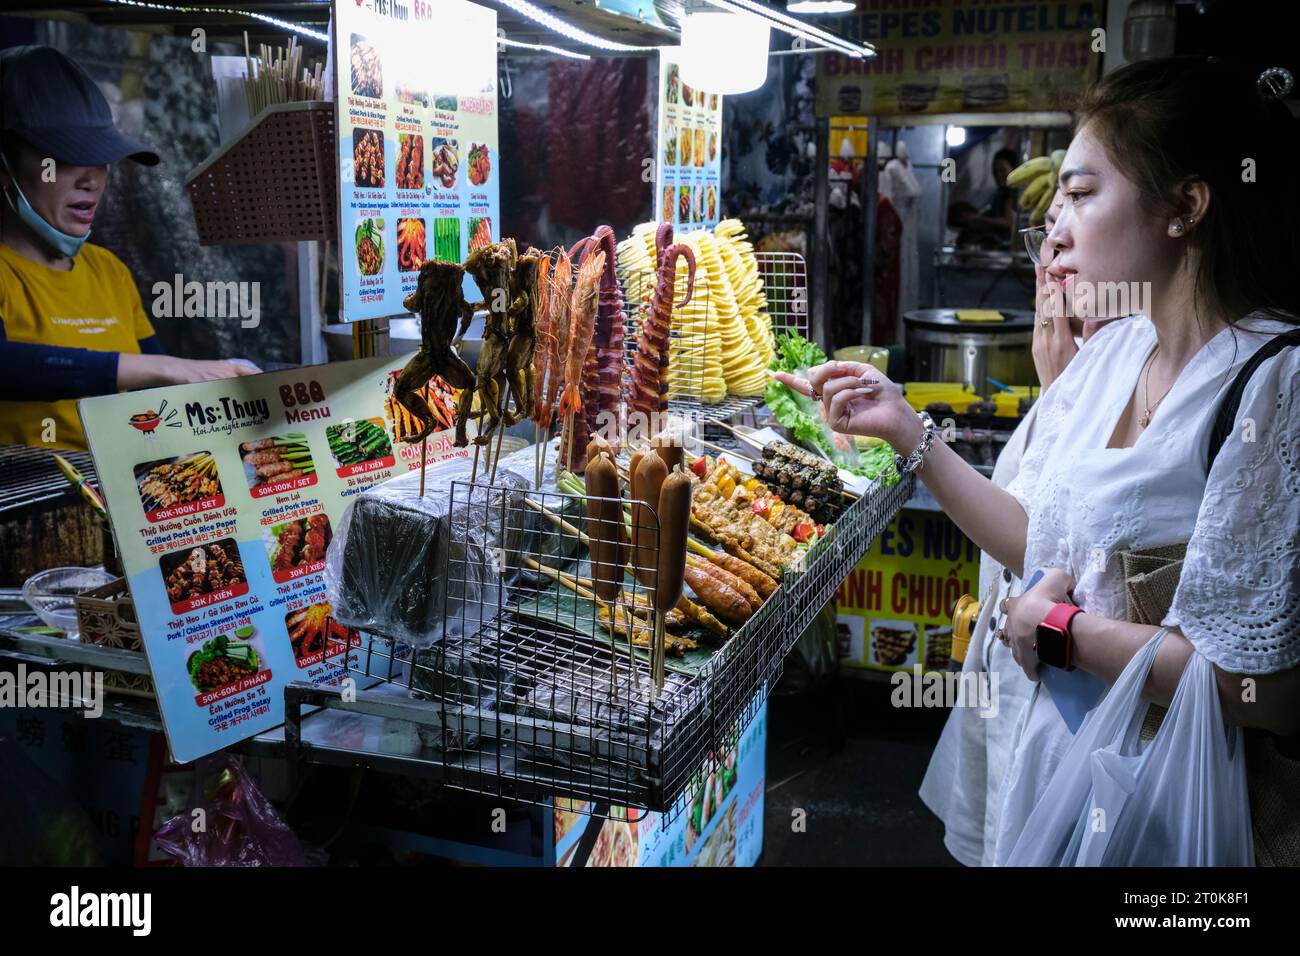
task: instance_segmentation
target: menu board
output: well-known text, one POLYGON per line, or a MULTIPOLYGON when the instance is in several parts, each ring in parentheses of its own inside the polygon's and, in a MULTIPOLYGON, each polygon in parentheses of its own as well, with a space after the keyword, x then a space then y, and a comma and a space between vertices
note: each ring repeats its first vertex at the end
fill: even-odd
POLYGON ((660 53, 658 127, 656 173, 656 219, 661 222, 671 222, 676 226, 713 228, 720 221, 722 96, 694 89, 681 81, 677 48, 664 48, 660 53))
MULTIPOLYGON (((404 417, 388 393, 401 359, 381 357, 217 381, 83 399, 79 407, 131 593, 174 759, 186 762, 265 731, 283 722, 283 686, 293 680, 337 684, 344 653, 355 654, 362 637, 332 619, 323 579, 326 550, 351 497, 391 477, 421 467, 421 446, 393 440, 404 417)), ((455 433, 449 427, 428 437, 427 462, 468 454, 451 443, 455 433)))
MULTIPOLYGON (((336 4, 334 17, 340 172, 340 240, 344 317, 347 322, 406 313, 402 298, 415 288, 420 264, 428 258, 462 263, 471 249, 500 238, 496 15, 494 10, 461 0, 351 0, 336 4)), ((478 298, 467 277, 466 293, 472 302, 478 298)))

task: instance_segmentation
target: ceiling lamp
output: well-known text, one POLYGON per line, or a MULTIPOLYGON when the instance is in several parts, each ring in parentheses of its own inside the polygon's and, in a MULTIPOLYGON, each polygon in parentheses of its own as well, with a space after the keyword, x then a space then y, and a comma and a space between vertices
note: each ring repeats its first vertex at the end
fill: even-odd
POLYGON ((856 9, 855 3, 850 0, 786 0, 786 12, 807 15, 822 15, 848 13, 856 9))
POLYGON ((754 0, 706 0, 714 7, 737 13, 750 13, 765 20, 773 27, 793 36, 800 38, 816 47, 832 50, 859 59, 864 59, 877 55, 874 46, 867 42, 855 42, 836 35, 754 0))
POLYGON ((767 77, 771 27, 764 19, 750 13, 721 11, 706 6, 702 8, 688 7, 681 25, 681 79, 684 84, 709 93, 734 94, 752 91, 762 86, 767 77))

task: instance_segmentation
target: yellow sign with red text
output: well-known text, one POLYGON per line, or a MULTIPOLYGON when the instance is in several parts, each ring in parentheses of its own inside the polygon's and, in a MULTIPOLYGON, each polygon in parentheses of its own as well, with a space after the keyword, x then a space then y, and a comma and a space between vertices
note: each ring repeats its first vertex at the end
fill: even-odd
POLYGON ((980 551, 943 513, 904 509, 873 543, 869 552, 841 585, 836 596, 840 662, 843 666, 888 671, 910 671, 918 663, 927 671, 946 669, 951 651, 951 612, 961 594, 974 594, 978 584, 980 551))

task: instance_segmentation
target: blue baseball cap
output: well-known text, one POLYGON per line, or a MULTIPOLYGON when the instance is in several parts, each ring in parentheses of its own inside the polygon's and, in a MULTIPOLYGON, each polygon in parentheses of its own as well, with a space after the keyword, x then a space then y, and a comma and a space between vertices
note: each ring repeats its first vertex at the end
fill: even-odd
POLYGON ((14 134, 47 156, 66 164, 80 166, 107 165, 127 157, 150 167, 160 162, 158 154, 143 144, 124 135, 114 126, 110 105, 90 76, 61 52, 48 46, 20 46, 0 50, 0 129, 14 134))

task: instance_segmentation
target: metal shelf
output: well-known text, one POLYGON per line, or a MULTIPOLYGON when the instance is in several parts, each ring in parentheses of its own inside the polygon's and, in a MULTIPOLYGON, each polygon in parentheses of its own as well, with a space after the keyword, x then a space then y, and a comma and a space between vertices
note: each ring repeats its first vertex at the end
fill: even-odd
MULTIPOLYGON (((344 694, 339 689, 294 682, 286 688, 285 742, 295 762, 370 767, 387 772, 422 776, 457 789, 528 803, 562 796, 660 812, 666 822, 674 818, 690 797, 690 781, 733 734, 744 729, 780 675, 785 656, 879 534, 913 494, 914 480, 910 475, 893 487, 874 485, 786 575, 779 590, 693 675, 676 674, 640 734, 598 712, 597 697, 582 700, 565 716, 547 709, 482 708, 451 698, 427 701, 396 682, 344 694)), ((496 620, 473 660, 500 667, 505 660, 526 661, 529 666, 574 666, 555 657, 560 638, 529 623, 509 627, 496 620)), ((577 641, 574 648, 584 668, 599 667, 589 646, 577 641)))

